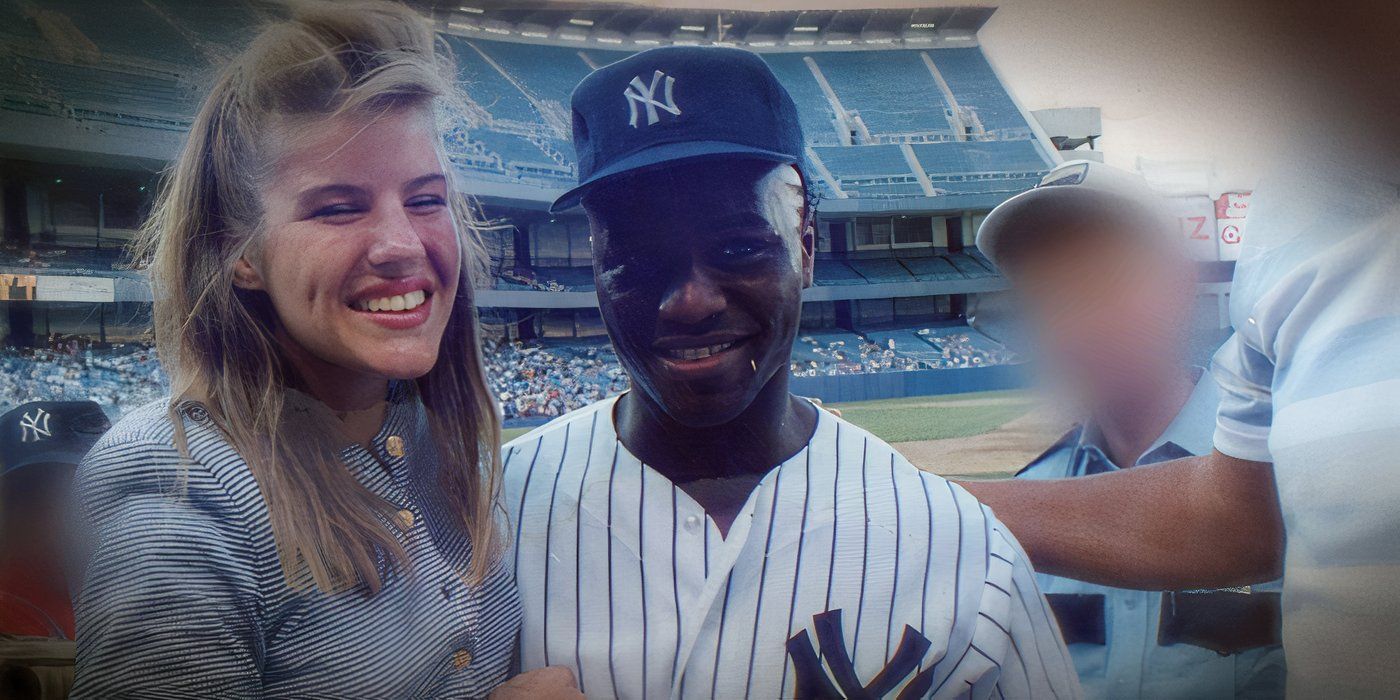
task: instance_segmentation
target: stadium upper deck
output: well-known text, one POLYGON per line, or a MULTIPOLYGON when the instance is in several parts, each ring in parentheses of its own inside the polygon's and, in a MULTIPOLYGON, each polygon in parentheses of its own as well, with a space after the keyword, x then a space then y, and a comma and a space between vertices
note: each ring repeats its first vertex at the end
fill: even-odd
MULTIPOLYGON (((414 3, 430 13, 454 55, 471 105, 447 140, 452 158, 491 217, 514 225, 488 234, 497 279, 477 298, 506 324, 540 323, 541 313, 595 313, 586 228, 577 216, 550 217, 544 208, 576 178, 567 104, 572 87, 593 68, 651 46, 672 43, 737 45, 759 52, 795 97, 806 132, 811 173, 821 194, 817 285, 808 295, 811 324, 883 324, 960 314, 963 295, 1002 287, 1000 276, 970 244, 982 212, 1030 185, 1059 158, 1054 148, 1009 94, 978 46, 976 33, 993 11, 989 8, 704 13, 620 7, 519 9, 516 2, 414 3)), ((45 1, 0 0, 0 175, 5 180, 0 305, 149 301, 149 291, 113 264, 143 216, 161 168, 176 151, 210 73, 264 22, 286 13, 275 0, 223 0, 198 4, 176 0, 45 1)), ((578 333, 594 320, 573 320, 578 333)))

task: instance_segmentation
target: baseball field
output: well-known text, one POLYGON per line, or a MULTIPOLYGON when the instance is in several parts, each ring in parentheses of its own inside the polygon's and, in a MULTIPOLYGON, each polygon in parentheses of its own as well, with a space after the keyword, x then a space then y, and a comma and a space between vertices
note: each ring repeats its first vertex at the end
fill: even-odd
MULTIPOLYGON (((978 393, 920 397, 832 404, 849 421, 866 429, 890 443, 917 466, 944 476, 967 478, 992 478, 1008 476, 1039 454, 1067 429, 1069 423, 1026 391, 997 391, 978 393)), ((505 441, 527 432, 528 427, 503 430, 505 441)))

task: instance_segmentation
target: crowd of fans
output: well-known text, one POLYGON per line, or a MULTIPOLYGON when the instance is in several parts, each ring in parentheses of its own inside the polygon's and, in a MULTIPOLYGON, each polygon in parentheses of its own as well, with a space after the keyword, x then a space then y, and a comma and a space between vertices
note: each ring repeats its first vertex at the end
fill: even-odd
POLYGON ((487 372, 507 420, 514 418, 555 417, 626 389, 629 381, 609 348, 603 345, 555 347, 487 339, 483 344, 487 372))
POLYGON ((925 362, 930 368, 937 369, 972 367, 1016 363, 1022 361, 1016 353, 988 340, 964 331, 949 332, 938 329, 922 329, 916 332, 937 348, 938 356, 925 362))
MULTIPOLYGON (((0 350, 0 412, 32 400, 90 399, 101 404, 113 420, 129 410, 167 394, 169 383, 150 345, 134 343, 97 347, 79 339, 58 339, 47 348, 0 350)), ((489 377, 507 420, 555 417, 626 389, 629 381, 607 344, 573 345, 533 344, 487 338, 483 349, 489 377)), ((849 340, 818 341, 808 335, 799 339, 799 348, 806 346, 805 359, 792 361, 791 370, 796 377, 982 366, 1020 361, 1013 353, 971 333, 944 329, 924 329, 917 332, 929 342, 917 355, 898 349, 893 341, 882 345, 851 334, 849 340)))
POLYGON ((120 344, 100 348, 84 344, 80 339, 66 339, 51 344, 49 348, 6 349, 0 356, 0 412, 30 401, 49 400, 93 400, 114 420, 126 411, 168 394, 168 382, 152 348, 144 343, 120 344))

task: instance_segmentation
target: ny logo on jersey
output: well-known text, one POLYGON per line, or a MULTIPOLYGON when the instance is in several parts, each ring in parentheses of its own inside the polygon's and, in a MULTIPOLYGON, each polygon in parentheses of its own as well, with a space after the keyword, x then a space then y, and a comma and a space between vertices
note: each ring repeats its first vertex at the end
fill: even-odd
POLYGON ((27 412, 23 414, 20 421, 21 433, 21 443, 37 442, 52 436, 49 426, 50 414, 42 408, 36 408, 33 413, 27 412))
MULTIPOLYGON (((855 669, 853 660, 845 647, 842 629, 842 609, 818 613, 812 618, 821 654, 813 647, 807 631, 803 630, 787 641, 786 649, 792 659, 796 677, 795 698, 834 700, 845 698, 853 700, 872 700, 885 697, 907 677, 918 670, 921 661, 932 642, 907 624, 894 654, 868 684, 862 683, 855 669), (823 659, 830 674, 823 669, 823 659)), ((898 700, 909 700, 925 697, 932 684, 933 676, 931 667, 916 675, 897 696, 898 700)))
POLYGON ((647 118, 647 125, 655 125, 660 119, 658 108, 673 115, 680 115, 681 111, 674 101, 673 92, 675 77, 666 75, 661 71, 656 69, 649 84, 643 83, 641 76, 635 76, 624 91, 629 107, 629 127, 638 128, 639 107, 645 107, 647 118), (655 96, 656 90, 664 77, 664 101, 658 101, 655 96))

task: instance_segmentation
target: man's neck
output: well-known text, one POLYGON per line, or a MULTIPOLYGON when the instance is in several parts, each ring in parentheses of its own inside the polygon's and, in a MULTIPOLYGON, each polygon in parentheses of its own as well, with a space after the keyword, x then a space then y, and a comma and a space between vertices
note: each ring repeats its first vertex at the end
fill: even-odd
POLYGON ((1134 466, 1138 459, 1165 432, 1188 401, 1195 385, 1191 370, 1184 370, 1157 384, 1158 388, 1149 394, 1153 400, 1124 401, 1123 405, 1094 416, 1092 421, 1102 435, 1104 451, 1112 462, 1122 468, 1134 466))
POLYGON ((716 426, 696 427, 684 425, 672 419, 648 397, 634 389, 617 401, 616 420, 619 438, 637 458, 668 478, 703 506, 718 520, 742 507, 752 489, 766 473, 800 451, 809 442, 817 421, 816 409, 809 403, 789 394, 785 370, 769 382, 750 405, 735 419, 716 426), (745 482, 748 488, 716 488, 717 483, 726 482, 745 482))

